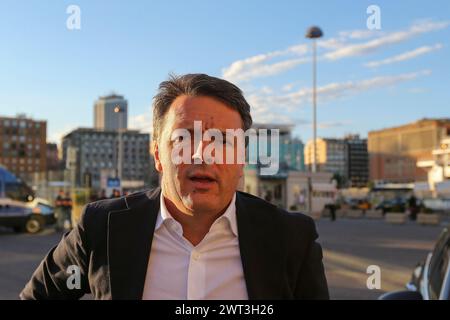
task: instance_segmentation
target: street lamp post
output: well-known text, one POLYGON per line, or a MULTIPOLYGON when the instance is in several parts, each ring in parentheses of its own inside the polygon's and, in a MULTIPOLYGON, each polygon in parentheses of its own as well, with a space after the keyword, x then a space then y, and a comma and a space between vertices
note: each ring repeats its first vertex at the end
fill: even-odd
POLYGON ((316 142, 317 136, 317 131, 316 100, 316 39, 322 37, 323 33, 321 29, 316 26, 311 26, 307 31, 305 37, 313 40, 313 153, 312 168, 312 172, 317 172, 317 146, 316 142))
POLYGON ((114 108, 114 112, 118 114, 119 118, 118 139, 119 146, 118 147, 118 164, 117 173, 120 183, 121 188, 122 186, 123 164, 123 128, 122 130, 123 124, 123 115, 125 111, 125 109, 120 107, 121 106, 117 106, 114 108))

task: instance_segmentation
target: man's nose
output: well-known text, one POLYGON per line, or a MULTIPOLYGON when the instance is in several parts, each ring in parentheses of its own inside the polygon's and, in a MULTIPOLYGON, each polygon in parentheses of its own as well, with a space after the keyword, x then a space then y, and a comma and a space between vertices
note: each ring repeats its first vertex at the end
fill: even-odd
POLYGON ((193 161, 194 159, 194 164, 201 164, 204 162, 209 164, 212 159, 209 158, 213 155, 206 155, 207 158, 204 157, 204 148, 211 142, 207 141, 201 140, 196 147, 194 144, 194 153, 192 156, 193 161))
POLYGON ((203 163, 203 151, 204 143, 202 139, 197 145, 196 147, 194 144, 194 153, 192 156, 192 160, 194 160, 194 164, 199 164, 203 163))

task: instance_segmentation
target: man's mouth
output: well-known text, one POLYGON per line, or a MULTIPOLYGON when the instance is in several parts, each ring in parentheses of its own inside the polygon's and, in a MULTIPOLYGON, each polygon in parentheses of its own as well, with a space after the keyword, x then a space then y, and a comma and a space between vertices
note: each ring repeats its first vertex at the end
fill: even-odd
POLYGON ((197 187, 208 187, 212 185, 212 184, 216 182, 216 180, 213 176, 206 174, 194 174, 190 176, 189 175, 189 180, 193 182, 197 187))

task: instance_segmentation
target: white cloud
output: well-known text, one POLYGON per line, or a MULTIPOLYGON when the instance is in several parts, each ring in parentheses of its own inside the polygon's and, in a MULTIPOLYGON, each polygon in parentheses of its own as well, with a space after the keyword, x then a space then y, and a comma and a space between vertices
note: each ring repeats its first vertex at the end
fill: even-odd
POLYGON ((271 94, 273 93, 273 89, 271 87, 267 86, 264 86, 261 88, 261 92, 265 94, 271 94))
POLYGON ((336 60, 348 57, 370 53, 386 46, 403 42, 413 37, 421 34, 439 30, 446 28, 450 25, 450 21, 440 22, 427 21, 425 22, 420 22, 415 24, 405 31, 400 31, 387 34, 373 40, 362 43, 348 45, 333 51, 325 54, 324 57, 329 60, 336 60))
POLYGON ((441 44, 437 44, 433 46, 423 46, 410 51, 405 52, 401 54, 388 58, 378 61, 372 61, 365 64, 365 66, 372 68, 377 67, 383 65, 404 61, 435 51, 440 49, 444 46, 441 44))
POLYGON ((416 88, 412 88, 408 89, 408 92, 411 93, 416 94, 420 94, 429 92, 429 90, 425 88, 415 87, 416 88))
POLYGON ((130 129, 139 130, 145 133, 151 133, 153 129, 152 124, 152 114, 151 112, 147 112, 142 114, 130 117, 130 123, 129 125, 130 129))
POLYGON ((344 47, 347 43, 347 39, 346 39, 342 37, 338 37, 340 38, 336 38, 322 39, 317 41, 317 46, 326 50, 335 50, 344 47))
POLYGON ((373 37, 381 35, 382 33, 381 31, 377 30, 360 29, 360 30, 343 31, 339 32, 339 36, 343 38, 356 39, 362 39, 373 38, 373 37))
POLYGON ((275 58, 287 56, 301 56, 306 54, 308 50, 308 46, 305 44, 299 44, 290 47, 284 50, 275 51, 263 54, 256 55, 251 57, 233 62, 231 65, 222 69, 222 76, 229 81, 236 82, 246 81, 258 77, 274 75, 299 65, 308 61, 308 59, 302 58, 292 58, 287 60, 270 63, 266 62, 271 61, 275 58))
POLYGON ((283 91, 287 92, 292 90, 294 88, 294 84, 292 83, 288 83, 290 84, 287 84, 282 87, 282 91, 283 91))
POLYGON ((318 128, 323 129, 328 129, 340 127, 348 126, 352 124, 352 122, 348 121, 330 121, 328 122, 322 122, 318 123, 318 128))
MULTIPOLYGON (((431 70, 423 70, 421 71, 390 76, 379 76, 358 81, 351 81, 336 83, 332 83, 322 86, 317 89, 317 96, 323 101, 327 101, 348 95, 352 95, 374 89, 391 86, 401 82, 410 81, 422 76, 426 76, 431 74, 431 70)), ((303 89, 291 95, 291 99, 301 101, 311 96, 311 89, 303 89)))
MULTIPOLYGON (((262 91, 254 92, 248 95, 247 99, 252 107, 252 114, 259 118, 263 118, 269 120, 273 117, 281 118, 285 118, 287 123, 292 122, 292 118, 288 114, 294 112, 299 112, 299 109, 302 105, 311 103, 312 88, 302 88, 296 91, 283 94, 265 94, 262 91)), ((393 86, 400 83, 414 80, 421 77, 431 75, 431 70, 424 70, 420 71, 396 75, 381 76, 355 81, 350 81, 330 83, 326 85, 317 88, 318 104, 328 102, 346 96, 351 96, 363 92, 376 89, 393 86)))
MULTIPOLYGON (((384 47, 400 43, 419 35, 430 32, 440 30, 446 28, 450 25, 450 21, 445 21, 437 22, 429 20, 416 22, 410 27, 405 30, 395 32, 387 33, 379 31, 365 30, 360 30, 342 31, 335 37, 317 40, 318 49, 326 52, 318 56, 319 60, 324 60, 333 61, 349 57, 371 53, 384 47), (367 41, 360 43, 353 43, 350 41, 360 40, 367 39, 367 41)), ((276 75, 294 68, 302 64, 310 62, 310 58, 306 56, 310 42, 304 42, 294 45, 283 50, 278 50, 235 61, 228 66, 222 69, 222 77, 232 82, 246 82, 252 79, 276 75)))

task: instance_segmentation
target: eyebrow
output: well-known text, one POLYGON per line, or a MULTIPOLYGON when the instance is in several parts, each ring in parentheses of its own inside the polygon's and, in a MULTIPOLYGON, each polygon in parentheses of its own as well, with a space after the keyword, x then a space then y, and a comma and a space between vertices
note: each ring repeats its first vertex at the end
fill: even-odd
MULTIPOLYGON (((178 128, 174 128, 177 129, 184 129, 188 131, 192 134, 194 133, 194 128, 190 127, 180 127, 178 128)), ((226 132, 227 131, 216 128, 209 128, 212 129, 219 130, 222 135, 225 136, 226 136, 226 132)), ((208 130, 210 129, 205 129, 208 130)))

